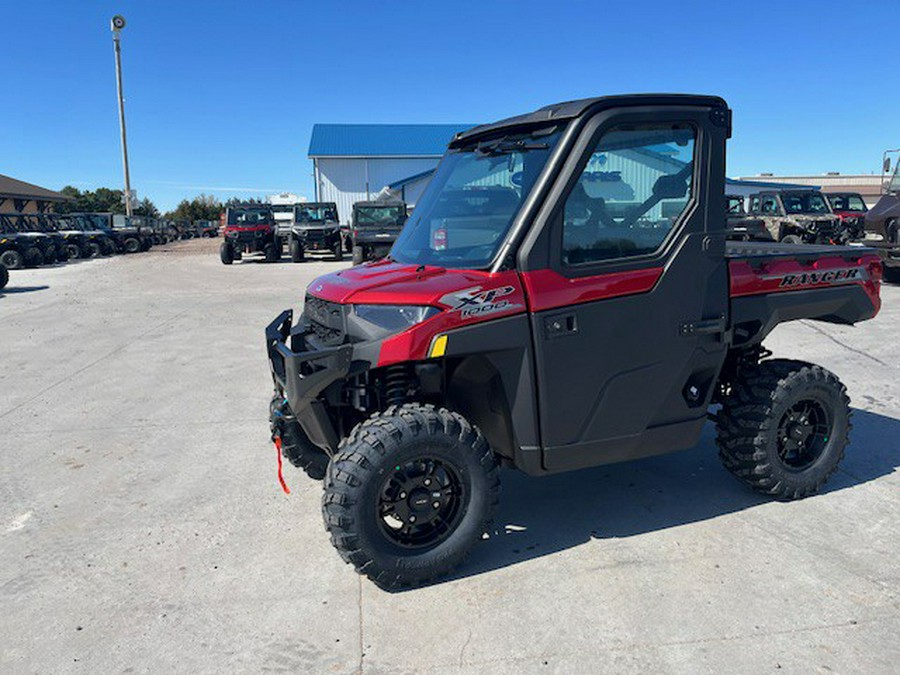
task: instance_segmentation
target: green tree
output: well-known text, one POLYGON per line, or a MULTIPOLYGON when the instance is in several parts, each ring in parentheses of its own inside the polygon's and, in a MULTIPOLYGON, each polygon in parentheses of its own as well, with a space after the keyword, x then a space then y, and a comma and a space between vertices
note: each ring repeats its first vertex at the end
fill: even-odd
MULTIPOLYGON (((59 191, 72 199, 71 201, 59 204, 56 209, 58 213, 85 212, 108 212, 120 214, 125 214, 125 206, 122 200, 123 194, 122 190, 100 187, 93 191, 88 190, 82 191, 68 184, 59 191)), ((144 198, 133 211, 135 215, 158 217, 159 213, 157 208, 149 198, 144 198)))

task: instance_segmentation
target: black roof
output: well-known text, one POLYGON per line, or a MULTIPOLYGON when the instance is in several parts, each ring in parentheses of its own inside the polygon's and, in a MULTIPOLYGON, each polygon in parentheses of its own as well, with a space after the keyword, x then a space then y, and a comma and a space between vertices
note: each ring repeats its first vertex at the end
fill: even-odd
POLYGON ((0 174, 0 197, 26 199, 31 200, 61 202, 68 201, 71 199, 63 194, 4 175, 0 174))
MULTIPOLYGON (((633 106, 670 105, 705 106, 727 110, 727 103, 721 97, 705 95, 658 93, 660 94, 627 94, 589 98, 548 105, 533 112, 512 117, 489 124, 477 126, 456 135, 449 147, 457 147, 464 142, 487 135, 504 128, 518 126, 530 126, 568 120, 582 115, 589 111, 593 113, 607 108, 633 106)), ((730 128, 730 115, 727 119, 730 128)))

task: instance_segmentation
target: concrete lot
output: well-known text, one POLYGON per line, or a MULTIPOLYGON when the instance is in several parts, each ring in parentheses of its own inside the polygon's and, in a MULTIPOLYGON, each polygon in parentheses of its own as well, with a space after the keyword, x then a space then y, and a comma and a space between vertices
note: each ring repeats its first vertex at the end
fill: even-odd
POLYGON ((317 673, 573 673, 634 670, 662 672, 897 672, 900 653, 900 369, 897 358, 900 287, 883 288, 884 308, 877 319, 854 328, 800 322, 779 329, 768 344, 777 354, 821 362, 847 382, 855 409, 852 447, 842 468, 820 496, 787 505, 755 497, 721 469, 709 431, 696 449, 670 456, 542 479, 506 472, 497 534, 480 545, 457 577, 427 588, 390 595, 357 575, 334 553, 321 523, 320 486, 288 467, 289 497, 277 488, 266 414, 270 388, 261 329, 279 310, 300 304, 306 283, 335 263, 220 265, 212 242, 186 242, 140 255, 14 273, 0 300, 0 672, 183 672, 276 670, 317 673))

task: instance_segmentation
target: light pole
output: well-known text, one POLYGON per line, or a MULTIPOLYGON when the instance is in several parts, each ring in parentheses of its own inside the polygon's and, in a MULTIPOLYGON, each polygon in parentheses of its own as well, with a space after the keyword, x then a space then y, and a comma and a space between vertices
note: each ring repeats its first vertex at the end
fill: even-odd
POLYGON ((120 32, 126 25, 125 19, 120 15, 115 15, 111 20, 110 26, 113 34, 116 68, 118 104, 125 185, 124 194, 125 207, 127 216, 132 216, 132 201, 126 135, 126 125, 125 121, 121 63, 120 32))

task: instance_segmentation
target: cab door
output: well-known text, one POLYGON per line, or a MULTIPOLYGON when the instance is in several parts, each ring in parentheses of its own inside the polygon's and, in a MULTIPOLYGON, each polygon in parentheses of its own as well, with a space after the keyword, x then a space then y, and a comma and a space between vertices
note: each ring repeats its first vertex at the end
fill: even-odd
POLYGON ((544 470, 556 471, 612 462, 689 447, 697 441, 724 357, 728 306, 727 270, 724 255, 725 202, 724 193, 724 150, 726 129, 711 122, 711 110, 675 107, 601 113, 586 125, 537 219, 538 235, 520 251, 519 263, 528 299, 536 362, 538 411, 544 470))

